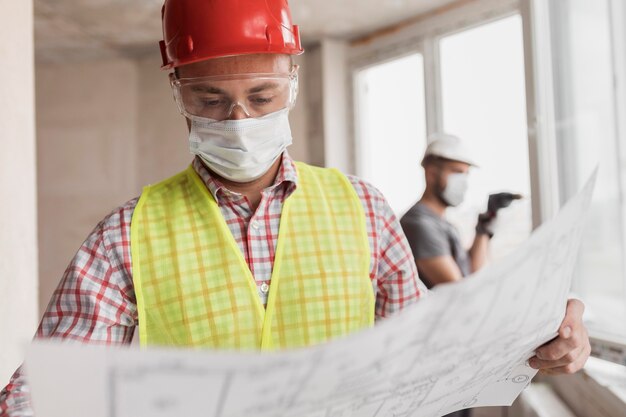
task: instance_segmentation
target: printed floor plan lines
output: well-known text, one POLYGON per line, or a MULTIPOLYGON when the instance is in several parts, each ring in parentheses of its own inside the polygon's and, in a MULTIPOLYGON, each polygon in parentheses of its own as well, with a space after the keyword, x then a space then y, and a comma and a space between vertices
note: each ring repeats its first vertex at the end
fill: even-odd
POLYGON ((26 362, 36 414, 50 416, 87 415, 94 417, 177 417, 183 415, 210 417, 293 417, 436 417, 464 408, 494 405, 510 405, 537 373, 526 364, 537 347, 555 337, 564 315, 570 285, 595 180, 595 174, 583 191, 566 205, 558 216, 538 229, 515 253, 458 283, 440 286, 422 300, 398 314, 379 323, 375 327, 336 341, 300 350, 266 353, 235 353, 200 351, 93 347, 38 341, 30 347, 26 362))

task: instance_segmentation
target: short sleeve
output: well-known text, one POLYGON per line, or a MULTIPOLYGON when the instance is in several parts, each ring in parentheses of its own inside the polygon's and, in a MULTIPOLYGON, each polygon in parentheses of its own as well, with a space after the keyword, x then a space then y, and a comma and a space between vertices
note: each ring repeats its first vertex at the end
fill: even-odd
POLYGON ((401 226, 406 236, 415 259, 427 259, 441 256, 452 255, 449 240, 444 230, 431 219, 423 216, 417 216, 409 212, 401 220, 401 226))

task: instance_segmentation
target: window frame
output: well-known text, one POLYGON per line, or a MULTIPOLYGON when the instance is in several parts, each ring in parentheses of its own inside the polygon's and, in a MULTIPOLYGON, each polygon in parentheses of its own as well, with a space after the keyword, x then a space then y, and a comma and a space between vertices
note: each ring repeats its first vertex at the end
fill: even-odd
MULTIPOLYGON (((361 142, 356 139, 360 136, 360 118, 363 113, 360 104, 362 101, 359 86, 359 78, 358 74, 362 71, 372 67, 394 61, 415 54, 421 54, 425 67, 425 59, 421 43, 405 49, 391 49, 371 57, 372 60, 357 62, 350 66, 349 73, 351 77, 351 81, 349 84, 350 92, 349 96, 351 101, 349 108, 353 110, 351 118, 351 127, 354 149, 352 165, 355 169, 357 176, 363 176, 365 171, 364 167, 365 163, 362 158, 365 152, 361 142)), ((428 102, 425 103, 426 109, 428 102)), ((428 127, 428 119, 426 124, 428 127)))
POLYGON ((519 13, 519 2, 515 0, 483 0, 476 2, 468 3, 452 9, 444 7, 440 13, 436 11, 408 26, 402 25, 394 32, 390 34, 385 30, 380 36, 369 36, 363 39, 352 40, 348 53, 348 74, 351 79, 349 83, 350 139, 355 147, 352 164, 356 169, 357 176, 361 174, 359 157, 363 153, 359 148, 357 120, 359 116, 356 80, 358 71, 414 53, 419 53, 423 56, 424 68, 425 102, 427 135, 441 131, 443 125, 442 92, 439 50, 439 38, 475 27, 519 13))
MULTIPOLYGON (((359 151, 356 97, 356 73, 362 69, 417 52, 422 54, 424 65, 427 134, 440 131, 443 126, 441 70, 439 51, 439 41, 442 37, 469 29, 517 14, 521 14, 523 31, 529 156, 532 205, 532 221, 534 229, 556 215, 561 208, 559 175, 557 162, 557 138, 555 120, 555 105, 549 4, 543 0, 480 0, 462 4, 455 8, 442 8, 412 22, 360 39, 353 40, 348 49, 349 122, 350 138, 355 147, 353 164, 359 173, 359 151)), ((614 23, 612 36, 614 56, 615 80, 617 91, 616 106, 617 114, 626 114, 626 52, 626 29, 614 23)), ((604 352, 615 352, 621 350, 618 363, 626 364, 626 340, 617 340, 590 330, 595 355, 610 360, 604 352)), ((626 162, 626 116, 618 121, 617 132, 623 143, 619 147, 621 160, 626 162)), ((609 0, 613 8, 612 19, 626 19, 626 6, 619 0, 609 0)), ((623 200, 626 200, 626 169, 625 165, 621 187, 623 200)), ((622 212, 624 229, 622 235, 626 240, 626 201, 622 212)))
MULTIPOLYGON (((521 0, 521 8, 524 22, 525 44, 527 59, 527 86, 529 101, 529 135, 533 131, 535 144, 533 149, 537 152, 538 170, 545 172, 545 176, 537 181, 538 190, 543 206, 539 220, 544 221, 557 214, 560 204, 562 191, 557 160, 557 135, 555 125, 556 117, 553 57, 551 50, 553 42, 550 4, 544 0, 521 0), (546 195, 549 191, 553 196, 546 195)), ((626 30, 623 26, 626 21, 626 7, 621 0, 607 0, 611 22, 611 50, 613 58, 613 82, 615 87, 614 106, 616 117, 616 144, 620 161, 626 161, 626 117, 619 118, 619 114, 626 114, 626 30)), ((605 333, 600 330, 588 326, 593 356, 626 366, 626 338, 605 333)), ((622 239, 622 259, 626 259, 626 181, 626 165, 618 163, 620 196, 622 211, 621 215, 622 239)), ((621 278, 626 281, 626 275, 621 278)))

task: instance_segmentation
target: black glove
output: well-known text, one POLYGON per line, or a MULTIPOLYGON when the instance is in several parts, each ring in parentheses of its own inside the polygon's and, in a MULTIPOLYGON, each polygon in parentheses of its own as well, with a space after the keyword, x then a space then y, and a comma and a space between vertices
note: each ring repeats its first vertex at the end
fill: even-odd
POLYGON ((518 200, 522 198, 521 194, 516 194, 505 192, 490 195, 488 201, 488 207, 486 212, 479 215, 475 233, 487 235, 490 239, 494 236, 493 223, 498 211, 511 205, 514 200, 518 200))
POLYGON ((493 213, 494 217, 497 213, 497 211, 503 208, 509 207, 514 200, 518 200, 522 198, 522 195, 505 192, 500 193, 491 194, 488 200, 488 204, 487 213, 493 213))

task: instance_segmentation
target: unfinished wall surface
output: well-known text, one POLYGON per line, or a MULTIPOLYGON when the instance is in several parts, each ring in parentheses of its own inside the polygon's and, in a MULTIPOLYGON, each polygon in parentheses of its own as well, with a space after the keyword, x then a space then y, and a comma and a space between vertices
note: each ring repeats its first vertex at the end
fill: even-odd
POLYGON ((301 103, 305 104, 308 113, 307 136, 308 157, 314 165, 325 166, 325 131, 324 108, 322 61, 322 47, 318 44, 308 46, 305 56, 305 63, 307 70, 307 77, 302 80, 301 85, 304 85, 308 93, 305 98, 301 99, 301 103))
POLYGON ((139 100, 137 112, 138 116, 137 125, 138 152, 136 165, 138 178, 138 184, 142 186, 155 183, 179 172, 186 168, 193 158, 188 149, 188 130, 184 117, 180 114, 172 94, 167 72, 160 69, 162 63, 159 56, 155 55, 142 58, 136 62, 137 79, 138 83, 137 88, 139 100))
POLYGON ((299 91, 296 104, 290 113, 290 123, 293 139, 293 143, 288 149, 290 156, 296 160, 311 163, 310 154, 308 144, 309 109, 308 104, 308 86, 307 82, 310 72, 305 55, 295 57, 295 62, 299 67, 299 91))
POLYGON ((0 0, 0 56, 5 57, 0 68, 0 78, 2 82, 0 103, 0 200, 0 386, 5 386, 10 375, 23 359, 23 350, 35 329, 37 318, 37 265, 36 214, 36 172, 34 114, 33 8, 31 0, 0 0))
POLYGON ((353 174, 355 170, 353 143, 350 136, 350 130, 352 114, 348 111, 350 89, 348 84, 349 76, 346 60, 347 46, 345 41, 330 39, 325 39, 320 42, 307 45, 305 54, 302 58, 302 66, 307 70, 300 84, 305 90, 305 94, 298 100, 306 113, 306 124, 302 126, 306 135, 306 159, 315 165, 338 168, 345 173, 353 174))
POLYGON ((353 174, 355 170, 355 157, 349 131, 348 92, 348 72, 346 60, 347 42, 340 40, 326 39, 321 42, 321 64, 323 81, 322 86, 324 130, 324 160, 326 166, 338 168, 344 172, 353 174))
POLYGON ((117 206, 139 194, 136 169, 137 157, 137 77, 134 62, 120 60, 62 65, 38 65, 36 74, 38 150, 39 239, 40 243, 40 310, 44 309, 70 260, 89 233, 100 220, 117 206))

